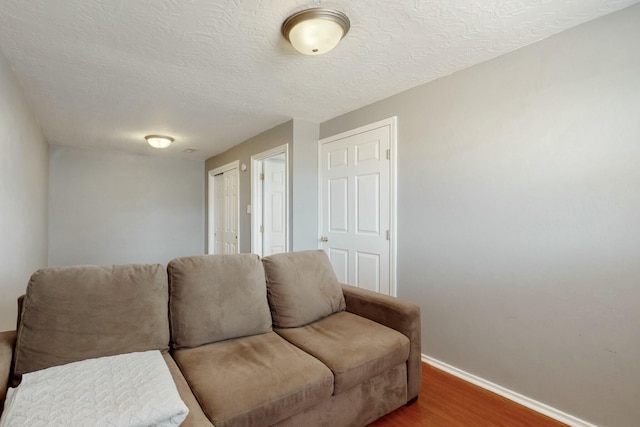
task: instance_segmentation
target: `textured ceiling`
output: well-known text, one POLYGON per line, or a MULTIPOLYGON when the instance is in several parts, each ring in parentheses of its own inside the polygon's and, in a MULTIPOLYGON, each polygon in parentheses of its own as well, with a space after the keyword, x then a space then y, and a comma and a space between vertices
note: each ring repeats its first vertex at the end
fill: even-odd
POLYGON ((291 118, 321 122, 399 92, 513 50, 579 24, 633 4, 639 0, 354 0, 350 1, 236 0, 0 0, 0 47, 12 64, 49 143, 204 159, 291 118), (306 8, 319 6, 340 9, 351 18, 351 31, 335 50, 324 56, 308 57, 296 53, 280 34, 280 25, 289 14, 306 8), (143 139, 144 134, 167 133, 177 140, 168 150, 153 151, 143 139), (182 153, 185 148, 197 148, 193 154, 182 153))

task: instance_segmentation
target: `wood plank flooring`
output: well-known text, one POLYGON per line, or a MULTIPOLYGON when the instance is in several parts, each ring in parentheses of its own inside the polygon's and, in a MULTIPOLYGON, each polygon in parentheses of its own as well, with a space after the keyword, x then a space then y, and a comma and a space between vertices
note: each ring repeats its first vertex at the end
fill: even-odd
POLYGON ((422 387, 419 398, 414 404, 408 407, 402 407, 369 425, 369 427, 398 427, 417 426, 454 427, 487 427, 491 426, 518 427, 523 426, 557 427, 565 425, 498 395, 462 380, 445 372, 423 363, 422 380, 422 387))

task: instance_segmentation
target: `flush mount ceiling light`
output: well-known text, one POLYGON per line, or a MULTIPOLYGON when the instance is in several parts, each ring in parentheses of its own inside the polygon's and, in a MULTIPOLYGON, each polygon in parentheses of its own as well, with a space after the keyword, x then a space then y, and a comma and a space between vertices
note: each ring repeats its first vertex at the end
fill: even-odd
POLYGON ((298 52, 308 55, 318 55, 326 53, 333 49, 346 34, 350 28, 350 22, 348 18, 344 13, 330 9, 318 8, 312 8, 295 13, 288 17, 284 22, 281 30, 283 35, 292 45, 298 52))
POLYGON ((174 140, 174 138, 168 136, 158 135, 148 135, 144 137, 150 145, 155 148, 167 148, 174 140))

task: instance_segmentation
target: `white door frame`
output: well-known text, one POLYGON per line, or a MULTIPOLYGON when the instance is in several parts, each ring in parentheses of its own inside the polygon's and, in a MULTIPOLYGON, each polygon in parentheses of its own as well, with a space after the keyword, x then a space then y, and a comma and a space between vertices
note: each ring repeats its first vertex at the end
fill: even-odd
MULTIPOLYGON (((390 290, 392 296, 397 296, 397 154, 397 116, 388 118, 319 140, 318 145, 318 203, 319 209, 318 222, 318 231, 323 230, 322 217, 323 208, 322 199, 322 145, 379 128, 389 126, 390 130, 390 199, 390 240, 390 290)), ((322 243, 318 235, 318 248, 322 250, 322 243)))
MULTIPOLYGON (((216 168, 208 172, 208 219, 207 254, 214 254, 215 242, 214 234, 215 228, 215 189, 214 176, 235 169, 239 169, 239 161, 237 160, 216 168)), ((240 252, 239 244, 240 246, 240 197, 239 172, 237 175, 238 200, 237 215, 238 238, 237 242, 238 248, 238 252, 240 252)))
POLYGON ((251 252, 262 256, 262 234, 260 231, 263 204, 262 201, 262 186, 260 182, 260 178, 262 161, 275 155, 284 154, 285 176, 285 252, 289 252, 289 208, 289 161, 288 144, 284 144, 251 156, 251 252))

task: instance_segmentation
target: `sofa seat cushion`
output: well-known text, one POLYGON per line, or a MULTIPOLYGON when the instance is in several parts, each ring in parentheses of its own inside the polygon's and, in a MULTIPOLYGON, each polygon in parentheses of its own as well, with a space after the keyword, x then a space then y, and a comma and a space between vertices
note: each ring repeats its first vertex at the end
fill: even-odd
POLYGON ((250 254, 236 254, 234 255, 209 255, 178 258, 171 261, 168 265, 170 296, 170 315, 172 348, 176 349, 198 346, 223 340, 264 333, 271 330, 272 321, 267 300, 267 291, 263 266, 258 256, 250 254))
POLYGON ((300 328, 292 328, 274 329, 278 334, 301 349, 317 358, 332 370, 335 377, 334 384, 334 394, 338 394, 382 373, 407 360, 409 353, 409 341, 407 337, 398 332, 380 324, 348 312, 340 312, 300 328))
POLYGON ((184 376, 208 418, 218 427, 235 426, 268 426, 316 404, 332 395, 333 376, 330 370, 318 360, 292 345, 272 331, 264 334, 224 341, 193 348, 174 351, 173 355, 184 376))
POLYGON ((182 427, 213 427, 199 405, 189 386, 179 368, 169 353, 164 353, 163 357, 178 391, 180 397, 189 410, 187 417, 182 424, 179 425, 182 427))
POLYGON ((51 367, 92 358, 152 350, 168 351, 169 345, 168 298, 168 284, 165 269, 159 264, 147 265, 82 266, 60 267, 41 269, 32 275, 24 298, 14 358, 14 373, 19 375, 51 367))

